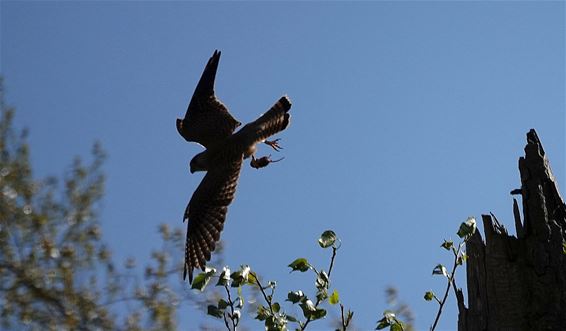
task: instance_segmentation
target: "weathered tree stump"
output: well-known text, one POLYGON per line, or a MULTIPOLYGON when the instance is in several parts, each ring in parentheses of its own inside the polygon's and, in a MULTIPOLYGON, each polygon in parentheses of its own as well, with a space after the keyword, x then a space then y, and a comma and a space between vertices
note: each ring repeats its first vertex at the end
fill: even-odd
POLYGON ((456 290, 459 312, 458 331, 495 330, 566 330, 566 256, 563 245, 566 241, 566 207, 559 191, 543 148, 535 131, 531 129, 527 136, 527 144, 525 148, 525 157, 519 158, 519 167, 521 178, 521 189, 513 190, 510 194, 520 194, 522 198, 523 216, 522 222, 517 200, 513 198, 513 209, 517 237, 509 235, 506 230, 493 215, 482 215, 485 235, 485 243, 478 230, 468 242, 466 248, 468 256, 467 271, 468 307, 464 305, 464 297, 461 290, 456 290))

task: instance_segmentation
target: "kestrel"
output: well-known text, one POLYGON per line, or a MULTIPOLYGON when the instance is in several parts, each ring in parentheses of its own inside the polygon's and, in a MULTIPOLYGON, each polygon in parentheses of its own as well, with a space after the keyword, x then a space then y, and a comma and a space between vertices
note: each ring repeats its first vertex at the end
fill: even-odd
POLYGON ((234 130, 242 124, 234 118, 214 94, 214 83, 221 53, 216 50, 209 60, 200 79, 190 102, 184 119, 177 119, 176 124, 178 132, 185 140, 203 145, 206 150, 194 156, 190 162, 190 172, 203 171, 207 172, 203 179, 193 194, 185 210, 183 221, 188 220, 183 279, 189 274, 189 283, 192 283, 194 268, 204 269, 207 261, 209 261, 224 225, 228 207, 234 197, 242 163, 244 159, 252 156, 251 167, 262 168, 273 162, 269 157, 254 158, 257 143, 264 142, 277 151, 281 148, 278 143, 278 139, 271 141, 265 141, 271 136, 285 129, 289 125, 291 103, 287 96, 282 97, 264 114, 235 133, 234 130))

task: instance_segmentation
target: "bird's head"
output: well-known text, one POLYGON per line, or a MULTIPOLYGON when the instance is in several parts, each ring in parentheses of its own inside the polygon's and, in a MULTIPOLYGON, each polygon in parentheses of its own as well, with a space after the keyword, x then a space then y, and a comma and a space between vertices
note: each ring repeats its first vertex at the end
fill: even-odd
POLYGON ((208 169, 208 160, 207 151, 204 151, 194 156, 190 162, 190 172, 193 173, 199 171, 207 171, 208 169))

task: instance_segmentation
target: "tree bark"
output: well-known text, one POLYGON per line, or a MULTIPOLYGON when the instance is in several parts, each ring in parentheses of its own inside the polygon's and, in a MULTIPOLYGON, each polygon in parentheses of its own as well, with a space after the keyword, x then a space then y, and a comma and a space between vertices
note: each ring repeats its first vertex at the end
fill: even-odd
POLYGON ((463 293, 460 289, 456 291, 459 312, 458 331, 495 330, 501 331, 522 330, 566 330, 566 256, 563 245, 566 241, 566 207, 559 191, 543 148, 535 131, 531 129, 527 136, 527 144, 525 148, 525 157, 519 158, 519 167, 521 178, 521 189, 513 190, 511 194, 521 195, 523 214, 522 221, 517 200, 513 198, 513 211, 517 236, 510 236, 494 215, 482 215, 485 237, 485 243, 478 230, 466 245, 468 257, 467 271, 468 307, 465 306, 463 293))

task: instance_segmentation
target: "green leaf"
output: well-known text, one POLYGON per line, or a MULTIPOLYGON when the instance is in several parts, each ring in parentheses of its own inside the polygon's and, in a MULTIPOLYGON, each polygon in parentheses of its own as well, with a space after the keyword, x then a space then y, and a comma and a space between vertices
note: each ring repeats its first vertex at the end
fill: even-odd
POLYGON ((272 304, 271 307, 275 313, 278 313, 280 310, 280 304, 276 302, 272 304))
POLYGON ((391 331, 402 331, 404 330, 402 324, 398 321, 397 321, 391 325, 390 330, 391 331))
POLYGON ((222 299, 221 298, 218 302, 218 309, 222 309, 222 310, 228 307, 229 305, 229 304, 226 300, 222 299))
POLYGON ((324 289, 328 288, 328 284, 329 280, 327 273, 323 270, 322 270, 317 274, 317 278, 315 284, 317 289, 324 289))
POLYGON ((288 296, 286 301, 289 301, 294 304, 298 302, 303 300, 305 297, 304 293, 300 290, 292 292, 293 291, 288 292, 288 296))
POLYGON ((316 297, 321 302, 328 298, 328 292, 326 288, 320 288, 317 290, 316 297))
POLYGON ((392 325, 396 323, 396 318, 394 313, 390 311, 385 311, 383 314, 383 318, 379 320, 375 330, 378 330, 383 329, 392 325))
POLYGON ((323 318, 326 316, 327 312, 326 310, 321 308, 317 308, 311 315, 311 320, 315 320, 323 318))
POLYGON ((468 217, 466 221, 462 223, 461 224, 457 234, 460 238, 465 238, 466 240, 474 234, 476 230, 477 224, 476 226, 476 221, 474 217, 468 217))
POLYGON ((316 311, 316 308, 313 302, 309 299, 304 301, 299 305, 301 308, 303 312, 304 317, 307 318, 316 311))
POLYGON ((339 294, 335 288, 334 290, 330 296, 329 298, 329 302, 331 305, 335 305, 335 304, 339 303, 339 294))
POLYGON ((306 272, 311 267, 307 260, 304 258, 299 258, 295 260, 290 264, 288 266, 292 269, 291 272, 295 271, 306 272))
POLYGON ((337 239, 337 237, 335 233, 331 230, 328 230, 323 232, 318 240, 319 245, 323 248, 327 248, 333 245, 337 239))
POLYGON ((235 272, 230 275, 230 277, 233 281, 231 285, 233 287, 241 287, 239 286, 244 285, 249 282, 248 281, 250 274, 250 267, 246 265, 242 265, 240 270, 235 272))
POLYGON ((201 292, 205 289, 209 282, 211 278, 216 272, 217 271, 213 268, 209 268, 207 267, 204 272, 202 272, 198 275, 195 278, 191 286, 192 289, 197 289, 201 291, 201 292))
POLYGON ((258 307, 257 316, 254 318, 264 322, 267 318, 271 316, 271 311, 262 305, 258 305, 258 307))
POLYGON ((380 330, 385 328, 391 325, 384 319, 386 318, 381 318, 383 319, 379 320, 377 325, 375 329, 376 330, 380 330))
POLYGON ((257 285, 257 274, 255 272, 251 271, 250 271, 248 276, 247 283, 249 285, 257 285))
POLYGON ((430 291, 427 291, 424 296, 424 298, 426 301, 430 301, 433 300, 434 296, 435 296, 434 292, 430 291))
POLYGON ((230 270, 228 266, 224 266, 222 271, 219 277, 219 279, 216 285, 217 286, 222 286, 229 285, 230 279, 230 270))
POLYGON ((286 315, 287 320, 291 322, 295 322, 295 323, 299 322, 297 318, 291 315, 286 315))
POLYGON ((302 308, 305 318, 309 318, 312 320, 314 320, 322 318, 326 316, 326 310, 320 308, 316 308, 312 301, 310 300, 305 300, 300 304, 298 305, 302 308))
POLYGON ((265 323, 265 327, 266 331, 286 331, 286 320, 282 318, 274 316, 271 316, 266 319, 265 323))
POLYGON ((446 267, 441 264, 438 264, 433 270, 432 274, 435 275, 443 275, 447 277, 448 277, 448 273, 446 267))
POLYGON ((213 305, 208 305, 207 312, 207 314, 213 316, 217 318, 222 318, 224 313, 225 312, 221 309, 220 309, 213 305))
POLYGON ((453 241, 449 241, 445 240, 444 241, 441 245, 444 249, 449 250, 453 247, 453 241))

